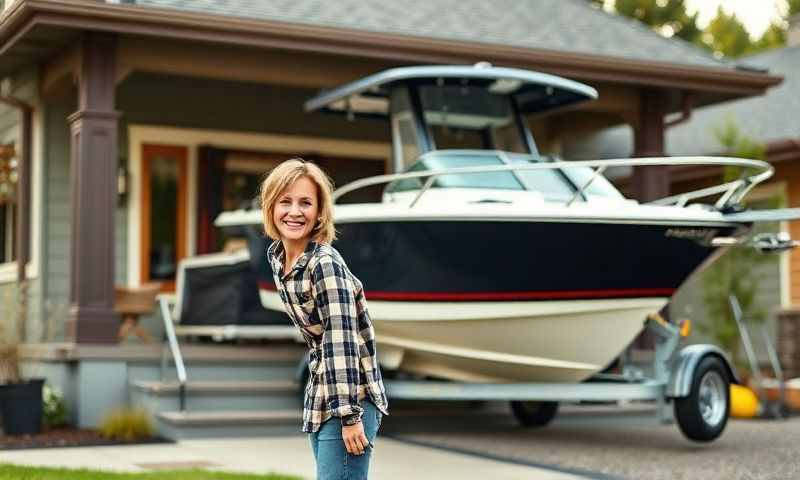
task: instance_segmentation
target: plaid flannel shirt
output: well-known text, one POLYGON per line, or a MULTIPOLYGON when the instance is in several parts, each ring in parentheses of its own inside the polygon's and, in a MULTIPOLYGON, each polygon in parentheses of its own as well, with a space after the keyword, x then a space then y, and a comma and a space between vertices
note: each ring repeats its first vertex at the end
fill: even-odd
POLYGON ((281 241, 274 241, 267 252, 278 292, 288 315, 299 329, 310 350, 309 377, 304 396, 303 432, 316 432, 324 422, 332 417, 343 418, 364 413, 359 401, 369 398, 383 414, 388 414, 388 403, 376 355, 375 337, 361 282, 350 272, 339 252, 329 245, 310 242, 290 272, 283 276, 285 255, 281 241))

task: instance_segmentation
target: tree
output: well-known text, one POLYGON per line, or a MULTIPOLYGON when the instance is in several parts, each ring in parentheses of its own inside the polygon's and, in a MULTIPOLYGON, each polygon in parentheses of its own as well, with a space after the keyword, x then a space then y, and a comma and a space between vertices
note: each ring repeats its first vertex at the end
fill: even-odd
POLYGON ((730 57, 736 57, 749 52, 754 48, 748 32, 743 24, 734 13, 729 14, 720 6, 715 17, 711 21, 704 31, 702 41, 714 54, 730 57))
POLYGON ((796 14, 800 14, 800 0, 786 0, 787 14, 787 18, 792 16, 796 14))
POLYGON ((781 47, 786 45, 787 38, 788 22, 789 18, 800 13, 800 0, 785 0, 782 8, 783 18, 779 21, 772 22, 761 38, 756 41, 753 47, 753 51, 759 51, 777 47, 781 47))
POLYGON ((784 46, 787 41, 787 27, 781 22, 772 22, 761 38, 754 43, 752 49, 754 52, 766 50, 772 48, 784 46))
POLYGON ((697 24, 698 13, 689 16, 684 0, 614 0, 613 5, 614 10, 618 13, 638 20, 664 35, 668 37, 675 36, 694 43, 698 42, 702 33, 697 24))

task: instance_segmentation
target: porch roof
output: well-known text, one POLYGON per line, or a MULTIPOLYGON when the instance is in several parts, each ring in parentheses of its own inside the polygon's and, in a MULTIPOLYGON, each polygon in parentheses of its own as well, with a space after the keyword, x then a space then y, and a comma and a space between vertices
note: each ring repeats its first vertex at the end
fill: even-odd
POLYGON ((593 8, 581 0, 542 0, 538 2, 454 0, 396 2, 392 0, 346 0, 331 2, 316 0, 278 0, 267 2, 256 0, 16 0, 0 17, 0 76, 14 72, 23 66, 54 58, 84 30, 88 30, 266 48, 333 54, 349 57, 387 60, 397 64, 442 63, 469 64, 484 60, 497 64, 534 69, 578 79, 698 92, 694 105, 702 105, 761 93, 782 79, 737 63, 720 61, 683 41, 661 37, 638 23, 593 8))

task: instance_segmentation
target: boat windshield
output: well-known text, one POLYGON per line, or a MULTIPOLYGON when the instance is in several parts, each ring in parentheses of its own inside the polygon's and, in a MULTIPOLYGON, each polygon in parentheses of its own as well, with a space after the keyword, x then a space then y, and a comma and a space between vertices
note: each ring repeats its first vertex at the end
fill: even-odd
POLYGON ((588 187, 584 188, 584 195, 588 197, 599 197, 619 199, 625 199, 624 195, 606 178, 602 175, 594 175, 595 170, 588 167, 578 167, 574 168, 563 169, 563 171, 570 179, 573 183, 579 187, 584 187, 588 183, 588 187))
MULTIPOLYGON (((442 175, 433 182, 431 188, 464 188, 538 191, 546 197, 570 197, 575 190, 557 169, 523 172, 513 172, 509 171, 442 175)), ((408 172, 449 169, 450 168, 504 165, 504 163, 498 155, 493 152, 448 152, 444 151, 427 154, 409 168, 408 172)), ((392 182, 387 188, 387 194, 421 189, 425 178, 419 179, 415 178, 392 182)))
MULTIPOLYGON (((564 191, 560 189, 548 188, 556 179, 569 182, 570 186, 567 194, 571 197, 576 189, 574 187, 583 188, 584 195, 590 197, 600 197, 624 199, 624 196, 602 175, 595 176, 594 169, 587 167, 575 167, 560 169, 517 171, 517 175, 526 186, 526 189, 540 191, 547 197, 555 197, 564 195, 564 191)), ((537 162, 527 156, 507 155, 511 163, 526 163, 537 162)), ((552 160, 552 157, 546 157, 545 160, 552 160)))
MULTIPOLYGON (((583 186, 593 177, 593 169, 586 167, 579 168, 528 170, 440 175, 432 184, 430 188, 464 188, 537 191, 546 198, 556 200, 567 200, 573 196, 577 185, 583 186)), ((503 159, 494 152, 437 151, 425 155, 410 167, 406 172, 414 172, 455 168, 505 165, 503 159)), ((597 176, 585 191, 588 196, 598 196, 616 198, 624 198, 603 176, 597 176)), ((392 193, 419 190, 426 179, 424 177, 394 181, 387 186, 386 193, 392 193)), ((511 163, 524 163, 535 162, 529 156, 509 153, 503 156, 511 163)))

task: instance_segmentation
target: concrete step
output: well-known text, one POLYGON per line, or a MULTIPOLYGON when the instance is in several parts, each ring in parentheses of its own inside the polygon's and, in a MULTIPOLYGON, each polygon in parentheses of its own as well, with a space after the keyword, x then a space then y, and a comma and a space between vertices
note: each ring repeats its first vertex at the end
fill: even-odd
MULTIPOLYGON (((293 343, 278 343, 261 345, 207 345, 181 344, 181 350, 189 380, 291 380, 295 378, 297 368, 307 349, 304 345, 293 343)), ((128 381, 176 379, 177 375, 170 352, 158 346, 151 350, 141 351, 135 361, 128 364, 128 381), (162 353, 166 354, 167 363, 164 372, 161 372, 160 358, 162 353)))
POLYGON ((266 436, 300 434, 302 425, 302 409, 287 409, 283 410, 250 410, 246 411, 236 410, 202 411, 166 411, 156 414, 156 420, 159 432, 164 437, 175 440, 192 438, 266 436))
MULTIPOLYGON (((302 409, 301 393, 297 383, 289 380, 238 380, 234 381, 191 381, 186 384, 186 409, 193 412, 198 411, 232 410, 243 411, 302 409)), ((154 413, 168 411, 175 411, 180 408, 179 387, 178 382, 142 381, 133 381, 130 387, 131 401, 133 405, 141 406, 154 413)))
MULTIPOLYGON (((296 378, 299 363, 299 359, 297 362, 278 361, 268 362, 254 362, 230 364, 211 362, 194 362, 185 364, 188 381, 224 381, 232 379, 246 381, 292 380, 296 378)), ((145 380, 161 380, 160 370, 156 369, 142 369, 135 371, 129 370, 129 377, 130 381, 145 380)), ((176 369, 172 366, 167 366, 163 376, 165 380, 173 381, 177 379, 176 369)))

